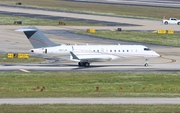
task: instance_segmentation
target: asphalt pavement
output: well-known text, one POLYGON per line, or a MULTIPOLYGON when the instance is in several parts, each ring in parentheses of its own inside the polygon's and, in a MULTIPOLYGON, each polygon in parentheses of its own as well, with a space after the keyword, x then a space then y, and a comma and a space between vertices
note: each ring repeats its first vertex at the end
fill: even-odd
POLYGON ((16 104, 20 105, 31 104, 144 104, 151 105, 149 104, 154 105, 161 104, 180 104, 180 98, 2 98, 4 99, 0 99, 0 104, 16 104))

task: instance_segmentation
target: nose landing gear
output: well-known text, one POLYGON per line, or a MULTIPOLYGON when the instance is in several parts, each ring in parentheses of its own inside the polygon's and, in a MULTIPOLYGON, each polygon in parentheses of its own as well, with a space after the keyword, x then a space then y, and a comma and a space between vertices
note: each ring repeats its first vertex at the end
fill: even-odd
POLYGON ((148 65, 148 59, 145 59, 145 63, 144 66, 147 67, 148 65))

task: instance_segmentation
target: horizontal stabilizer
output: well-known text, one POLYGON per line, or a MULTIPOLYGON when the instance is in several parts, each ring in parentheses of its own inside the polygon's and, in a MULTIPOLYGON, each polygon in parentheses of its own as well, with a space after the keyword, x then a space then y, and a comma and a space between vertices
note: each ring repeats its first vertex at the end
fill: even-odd
POLYGON ((14 31, 18 31, 23 32, 26 31, 37 31, 37 29, 28 29, 24 28, 22 29, 18 29, 14 31))

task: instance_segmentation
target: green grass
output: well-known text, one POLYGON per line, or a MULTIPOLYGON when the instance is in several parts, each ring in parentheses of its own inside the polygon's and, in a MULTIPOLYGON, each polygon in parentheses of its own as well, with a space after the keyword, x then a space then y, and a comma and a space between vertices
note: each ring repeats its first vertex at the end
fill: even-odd
MULTIPOLYGON (((180 14, 178 13, 173 13, 176 12, 180 12, 180 9, 178 8, 169 8, 153 7, 135 6, 124 5, 120 5, 114 4, 115 5, 109 4, 104 4, 90 3, 74 2, 66 0, 50 0, 52 1, 46 0, 24 0, 20 2, 22 2, 23 6, 27 6, 34 7, 50 9, 59 10, 69 11, 78 12, 84 12, 93 14, 93 13, 97 14, 110 15, 117 15, 135 17, 149 18, 156 19, 162 19, 165 15, 167 18, 172 17, 180 18, 180 14)), ((17 0, 0 0, 0 4, 2 4, 15 5, 17 2, 17 0)))
POLYGON ((16 73, 12 73, 0 73, 0 98, 7 97, 180 97, 180 83, 179 81, 180 77, 180 73, 105 73, 101 72, 97 73, 88 73, 84 72, 80 73, 76 72, 55 72, 49 73, 51 72, 28 73, 20 72, 16 73), (97 92, 95 87, 99 87, 99 91, 97 92), (44 85, 45 90, 41 91, 41 89, 44 85), (41 87, 38 90, 37 86, 41 87))
POLYGON ((23 59, 25 58, 9 58, 8 59, 7 54, 2 54, 4 55, 0 55, 0 62, 1 64, 12 63, 37 63, 45 61, 45 59, 37 57, 32 56, 28 56, 30 57, 26 59, 27 58, 23 59))
POLYGON ((47 104, 49 105, 0 105, 0 113, 179 113, 180 109, 179 105, 63 105, 53 104, 55 105, 51 105, 47 104))
POLYGON ((138 42, 143 42, 147 43, 156 44, 172 46, 180 46, 180 37, 179 39, 180 33, 168 34, 160 34, 153 32, 140 32, 124 31, 120 31, 122 32, 116 31, 97 31, 94 33, 88 33, 84 31, 80 31, 76 33, 91 35, 100 37, 105 38, 119 40, 129 41, 138 42))
POLYGON ((52 26, 63 26, 58 24, 60 23, 58 22, 62 22, 66 23, 67 26, 96 26, 101 25, 102 27, 102 24, 89 23, 85 22, 68 21, 57 20, 43 19, 32 18, 19 16, 15 16, 1 15, 0 13, 0 24, 3 25, 14 25, 14 21, 22 21, 22 24, 25 25, 40 25, 49 26, 47 25, 52 26))

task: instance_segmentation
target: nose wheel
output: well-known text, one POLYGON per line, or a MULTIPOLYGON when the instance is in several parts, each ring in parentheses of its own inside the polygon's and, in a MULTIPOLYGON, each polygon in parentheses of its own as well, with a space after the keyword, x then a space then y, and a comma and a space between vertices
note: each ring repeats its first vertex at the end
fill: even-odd
POLYGON ((145 59, 145 63, 144 66, 147 67, 148 65, 148 59, 145 59))
POLYGON ((144 66, 147 67, 148 65, 148 63, 145 63, 144 66))

